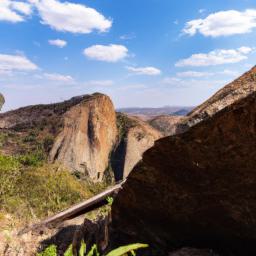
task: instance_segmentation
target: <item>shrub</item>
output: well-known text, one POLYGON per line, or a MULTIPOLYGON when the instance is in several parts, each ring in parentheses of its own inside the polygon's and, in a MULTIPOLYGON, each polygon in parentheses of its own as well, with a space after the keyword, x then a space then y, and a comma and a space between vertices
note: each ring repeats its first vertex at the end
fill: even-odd
POLYGON ((41 165, 37 166, 37 161, 27 161, 27 158, 6 156, 0 155, 0 211, 10 213, 16 218, 22 221, 27 221, 34 217, 42 218, 61 210, 65 209, 71 205, 86 199, 92 196, 92 192, 88 189, 83 181, 80 181, 63 168, 57 165, 46 164, 42 162, 41 165))
POLYGON ((49 135, 45 137, 43 141, 43 145, 45 152, 50 152, 51 149, 54 143, 54 139, 52 135, 49 135))

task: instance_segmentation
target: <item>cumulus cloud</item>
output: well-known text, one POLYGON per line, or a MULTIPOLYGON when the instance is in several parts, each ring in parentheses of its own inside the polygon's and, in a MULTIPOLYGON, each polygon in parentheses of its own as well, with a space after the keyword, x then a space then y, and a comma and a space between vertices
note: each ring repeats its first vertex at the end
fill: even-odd
POLYGON ((48 40, 48 43, 51 45, 58 46, 56 47, 62 48, 66 46, 67 44, 67 42, 63 40, 59 39, 54 39, 56 40, 48 40))
POLYGON ((44 77, 49 80, 54 81, 68 83, 74 83, 74 78, 72 76, 68 75, 64 75, 56 73, 44 73, 44 77))
POLYGON ((154 67, 126 67, 128 70, 136 74, 141 75, 157 75, 161 74, 161 70, 158 69, 154 67))
POLYGON ((28 0, 34 4, 38 11, 41 18, 41 23, 47 25, 56 30, 74 33, 81 33, 85 34, 90 33, 95 30, 102 32, 108 31, 112 25, 112 21, 106 18, 100 13, 94 9, 81 4, 79 4, 68 2, 61 2, 57 0, 28 0))
POLYGON ((253 51, 253 48, 243 46, 239 48, 235 49, 219 49, 212 51, 208 53, 200 53, 191 55, 191 57, 184 59, 179 60, 175 65, 176 67, 193 66, 212 66, 224 64, 235 63, 239 62, 248 58, 247 55, 253 51))
POLYGON ((121 60, 128 56, 128 50, 125 46, 121 45, 111 44, 109 45, 94 45, 85 49, 84 48, 83 54, 87 57, 91 59, 102 61, 111 62, 116 62, 121 60))
POLYGON ((19 55, 12 55, 0 54, 0 71, 3 72, 22 71, 32 71, 38 69, 37 65, 35 64, 30 60, 27 57, 19 55))
POLYGON ((5 21, 15 23, 24 21, 26 18, 26 16, 30 15, 32 12, 32 8, 30 4, 28 3, 17 1, 5 0, 1 0, 0 3, 0 19, 1 21, 5 21))
POLYGON ((204 19, 198 19, 192 20, 186 23, 185 27, 183 30, 183 32, 192 36, 199 33, 205 36, 217 37, 222 36, 227 36, 239 34, 250 33, 256 26, 256 9, 248 9, 244 11, 229 10, 227 11, 222 11, 211 14, 204 19))

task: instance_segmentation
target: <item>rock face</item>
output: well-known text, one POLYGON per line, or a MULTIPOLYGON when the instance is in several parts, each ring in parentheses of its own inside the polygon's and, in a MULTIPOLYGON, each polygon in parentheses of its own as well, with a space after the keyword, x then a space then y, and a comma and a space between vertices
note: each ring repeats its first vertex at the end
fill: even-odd
POLYGON ((0 112, 1 110, 1 109, 5 102, 4 96, 0 93, 0 112))
POLYGON ((161 132, 164 136, 168 136, 176 134, 177 127, 184 117, 180 116, 173 116, 167 115, 163 115, 154 118, 149 121, 148 121, 150 125, 161 132))
POLYGON ((130 172, 133 168, 141 159, 144 152, 149 148, 153 146, 155 141, 163 136, 163 134, 155 129, 145 122, 138 118, 129 116, 119 113, 118 116, 119 137, 119 141, 112 155, 111 164, 114 171, 116 180, 120 180, 127 177, 130 172))
MULTIPOLYGON (((117 244, 124 241, 137 242, 148 242, 153 247, 167 249, 162 255, 178 247, 200 247, 216 249, 222 251, 223 255, 251 256, 256 255, 256 162, 256 94, 253 89, 255 87, 254 68, 241 79, 236 80, 233 84, 237 84, 236 90, 231 90, 234 94, 234 98, 230 97, 219 92, 226 100, 220 105, 209 106, 206 113, 210 113, 207 118, 184 133, 158 140, 153 147, 144 153, 143 159, 131 172, 126 183, 115 200, 112 208, 113 226, 113 237, 117 244)), ((200 111, 201 107, 194 111, 201 118, 200 111)))
POLYGON ((239 99, 243 98, 247 96, 256 90, 256 65, 253 68, 220 90, 216 93, 209 99, 207 101, 200 105, 190 112, 184 120, 183 124, 181 124, 178 132, 182 132, 187 130, 190 127, 210 117, 227 106, 230 105, 239 99))
POLYGON ((108 166, 109 162, 109 157, 116 140, 117 135, 116 118, 114 107, 109 97, 101 94, 97 94, 82 101, 67 111, 64 115, 64 127, 57 137, 50 153, 50 161, 60 161, 70 168, 74 170, 87 173, 92 180, 101 181, 103 177, 104 172, 108 166))
POLYGON ((91 179, 97 181, 101 181, 104 173, 109 163, 109 157, 117 137, 116 115, 113 104, 108 96, 98 93, 76 97, 64 102, 54 104, 30 106, 0 114, 0 132, 7 141, 1 143, 0 152, 7 154, 22 154, 25 152, 32 152, 42 145, 46 145, 46 152, 49 156, 50 162, 57 161, 62 163, 70 169, 88 174, 91 179))

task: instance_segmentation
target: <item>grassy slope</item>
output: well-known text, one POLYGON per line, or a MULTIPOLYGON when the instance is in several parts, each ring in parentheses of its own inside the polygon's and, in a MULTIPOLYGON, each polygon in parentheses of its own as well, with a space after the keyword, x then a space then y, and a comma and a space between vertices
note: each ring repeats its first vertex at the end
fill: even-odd
POLYGON ((8 156, 0 155, 0 224, 1 226, 1 221, 4 222, 4 215, 9 214, 16 220, 23 224, 29 222, 33 219, 43 218, 66 208, 73 204, 74 204, 92 196, 105 188, 106 184, 91 184, 85 180, 79 179, 59 165, 47 164, 42 160, 33 155, 19 156, 8 156))

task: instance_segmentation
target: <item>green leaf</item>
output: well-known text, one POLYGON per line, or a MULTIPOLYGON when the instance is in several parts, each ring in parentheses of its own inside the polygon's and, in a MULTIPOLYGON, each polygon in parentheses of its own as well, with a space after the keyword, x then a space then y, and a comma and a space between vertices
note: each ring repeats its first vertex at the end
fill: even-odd
POLYGON ((57 256, 57 246, 55 245, 50 245, 50 246, 46 248, 43 252, 37 254, 37 256, 57 256))
POLYGON ((84 240, 82 240, 81 245, 79 252, 79 256, 84 256, 86 248, 86 244, 85 244, 84 240))
POLYGON ((64 254, 64 256, 73 256, 72 249, 72 245, 70 245, 64 254))
POLYGON ((99 256, 98 249, 97 251, 97 246, 94 244, 91 249, 87 255, 88 256, 99 256))
POLYGON ((133 244, 119 247, 119 248, 113 250, 106 255, 107 256, 121 256, 129 252, 139 249, 148 247, 148 245, 147 244, 143 244, 137 243, 138 244, 133 244))

